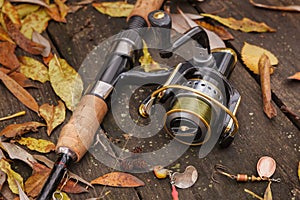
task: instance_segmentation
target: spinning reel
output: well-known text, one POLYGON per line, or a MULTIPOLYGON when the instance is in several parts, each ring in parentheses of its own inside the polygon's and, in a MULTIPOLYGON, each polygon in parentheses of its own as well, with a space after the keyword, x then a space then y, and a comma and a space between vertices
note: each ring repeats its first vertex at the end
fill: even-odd
MULTIPOLYGON (((174 138, 183 143, 190 145, 202 145, 206 143, 215 143, 219 141, 220 146, 225 147, 229 146, 233 140, 238 128, 238 123, 235 115, 240 102, 241 97, 239 93, 227 80, 235 66, 237 59, 235 52, 228 48, 210 49, 209 40, 205 31, 199 27, 194 27, 173 43, 170 42, 167 49, 160 49, 160 56, 163 58, 170 58, 175 51, 192 39, 194 40, 191 48, 193 52, 193 57, 191 60, 178 64, 170 74, 165 83, 157 88, 152 94, 145 99, 139 107, 139 111, 140 115, 146 118, 150 116, 153 105, 158 103, 163 104, 166 110, 164 118, 164 126, 166 131, 174 138)), ((148 17, 152 26, 159 27, 170 28, 171 21, 166 13, 159 11, 153 11, 148 17)), ((161 32, 158 36, 165 44, 169 42, 169 33, 161 32)))

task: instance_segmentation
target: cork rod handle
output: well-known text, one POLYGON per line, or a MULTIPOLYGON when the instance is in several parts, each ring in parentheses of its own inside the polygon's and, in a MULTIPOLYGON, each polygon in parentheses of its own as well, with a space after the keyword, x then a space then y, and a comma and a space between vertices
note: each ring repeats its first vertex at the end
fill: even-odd
POLYGON ((93 142, 94 136, 108 110, 105 101, 102 99, 93 95, 85 95, 77 106, 69 122, 62 128, 58 141, 56 148, 62 147, 66 147, 76 154, 77 158, 76 162, 79 161, 87 151, 90 146, 93 142))

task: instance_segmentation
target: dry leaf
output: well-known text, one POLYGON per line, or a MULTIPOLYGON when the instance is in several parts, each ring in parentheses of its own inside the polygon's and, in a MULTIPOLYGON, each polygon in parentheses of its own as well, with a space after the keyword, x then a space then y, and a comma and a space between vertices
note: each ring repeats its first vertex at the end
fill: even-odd
MULTIPOLYGON (((244 63, 248 68, 256 74, 259 74, 258 64, 260 57, 264 54, 265 54, 269 57, 271 64, 272 65, 276 65, 278 64, 278 60, 275 55, 270 52, 267 50, 262 48, 255 45, 252 45, 246 42, 245 42, 241 52, 241 56, 244 63)), ((270 74, 274 73, 273 72, 273 68, 270 68, 270 74)))
POLYGON ((300 182, 300 161, 298 164, 298 178, 300 182))
POLYGON ((40 5, 45 7, 48 8, 48 4, 47 4, 42 0, 10 0, 10 2, 28 3, 40 5))
POLYGON ((55 55, 51 60, 49 64, 49 70, 50 82, 55 92, 65 103, 68 109, 72 111, 74 110, 81 97, 83 89, 83 83, 80 76, 64 59, 58 58, 55 55))
POLYGON ((260 80, 262 92, 263 104, 263 108, 265 113, 270 119, 276 116, 277 114, 277 112, 274 106, 271 102, 272 101, 271 97, 270 74, 270 70, 269 70, 271 66, 270 61, 267 55, 265 54, 263 54, 259 60, 258 67, 259 65, 260 80))
POLYGON ((200 14, 203 16, 211 18, 228 27, 235 30, 240 30, 244 32, 275 32, 276 30, 270 27, 264 23, 259 23, 251 20, 247 18, 243 18, 242 20, 237 20, 231 17, 229 18, 223 18, 215 15, 209 14, 200 14))
POLYGON ((62 101, 58 101, 58 106, 56 106, 48 104, 43 104, 41 107, 40 105, 39 112, 42 117, 43 117, 47 124, 47 132, 48 136, 50 136, 53 129, 55 128, 62 123, 65 119, 65 113, 66 115, 64 103, 62 101))
POLYGON ((33 58, 25 56, 20 56, 19 59, 21 65, 20 68, 20 72, 25 75, 25 76, 34 80, 40 81, 42 83, 46 83, 44 82, 49 81, 48 68, 42 63, 38 61, 33 58))
POLYGON ((33 41, 40 44, 44 46, 45 48, 43 52, 40 54, 44 57, 48 57, 50 55, 51 51, 51 46, 49 41, 39 33, 37 31, 33 31, 32 36, 32 41, 33 41))
POLYGON ((8 180, 9 187, 12 192, 16 194, 19 194, 18 189, 18 187, 15 181, 15 180, 18 181, 22 188, 24 188, 23 183, 23 179, 21 175, 16 172, 12 170, 10 164, 2 158, 0 161, 0 170, 6 173, 7 177, 7 182, 8 180))
POLYGON ((300 6, 298 5, 294 5, 282 6, 278 6, 268 5, 256 3, 252 0, 249 0, 251 4, 257 7, 269 9, 275 10, 286 11, 296 11, 300 12, 300 6))
POLYGON ((117 2, 109 2, 93 3, 92 6, 96 9, 103 14, 106 14, 113 17, 126 17, 130 14, 134 7, 134 5, 133 4, 129 4, 125 1, 119 1, 117 2))
MULTIPOLYGON (((32 35, 33 31, 37 31, 35 32, 41 33, 46 29, 48 25, 48 21, 51 19, 50 17, 45 10, 46 9, 39 9, 39 10, 28 15, 22 20, 22 26, 20 30, 20 31, 23 35, 29 39, 32 39, 32 35)), ((34 44, 38 44, 43 47, 43 51, 45 47, 41 44, 37 43, 34 44)), ((41 51, 40 54, 44 52, 42 51, 41 51)))
POLYGON ((58 6, 55 4, 50 4, 48 9, 46 11, 50 17, 54 20, 58 22, 61 22, 66 23, 66 19, 61 17, 61 14, 60 14, 58 6))
POLYGON ((215 26, 208 23, 204 21, 200 21, 198 20, 196 21, 195 21, 198 25, 202 27, 207 29, 208 30, 212 31, 218 35, 222 40, 233 40, 234 38, 228 31, 221 26, 215 26))
POLYGON ((298 72, 293 75, 287 78, 289 79, 300 80, 300 72, 298 72))
POLYGON ((33 150, 42 153, 48 153, 55 150, 55 144, 50 141, 42 139, 38 139, 29 137, 26 138, 22 137, 20 139, 16 140, 19 144, 27 146, 30 150, 33 150))
POLYGON ((31 121, 33 122, 27 122, 20 124, 11 124, 7 126, 0 132, 0 136, 4 136, 8 138, 12 138, 18 136, 20 136, 26 133, 31 132, 37 132, 39 127, 45 126, 46 125, 38 122, 31 121))
MULTIPOLYGON (((68 180, 66 184, 64 185, 62 190, 65 192, 69 193, 76 194, 87 192, 89 191, 84 187, 83 187, 76 182, 72 181, 73 180, 68 180)), ((62 182, 63 184, 65 180, 62 180, 62 182)))
POLYGON ((153 60, 153 59, 148 50, 147 44, 143 40, 143 56, 140 57, 139 60, 140 63, 142 68, 143 68, 145 72, 149 72, 161 70, 167 70, 167 68, 161 68, 159 64, 153 60))
POLYGON ((58 0, 54 0, 55 3, 58 7, 60 15, 62 19, 65 19, 66 15, 67 16, 69 8, 68 7, 66 4, 63 3, 66 1, 58 0))
MULTIPOLYGON (((2 193, 2 188, 5 183, 5 182, 7 178, 6 173, 0 170, 0 190, 2 193)), ((5 160, 5 156, 2 150, 0 150, 0 160, 4 158, 5 160)))
POLYGON ((23 190, 23 189, 20 184, 16 179, 15 182, 18 188, 19 198, 21 200, 30 200, 23 190))
POLYGON ((19 4, 15 6, 16 9, 20 18, 21 19, 22 19, 29 14, 30 14, 38 10, 40 7, 39 5, 29 4, 19 4))
POLYGON ((12 23, 10 19, 5 15, 4 17, 4 21, 6 25, 8 32, 8 33, 10 36, 16 43, 19 46, 24 50, 29 53, 36 55, 38 55, 42 53, 45 47, 32 41, 25 37, 16 26, 12 23))
POLYGON ((50 51, 50 53, 48 57, 43 57, 43 61, 45 65, 49 66, 49 63, 54 56, 50 51))
POLYGON ((33 172, 31 176, 26 180, 25 185, 25 190, 28 195, 29 196, 34 198, 35 197, 39 194, 51 171, 51 169, 43 165, 38 163, 34 163, 32 169, 33 167, 33 172))
POLYGON ((21 22, 17 11, 13 5, 7 0, 5 0, 3 5, 2 8, 2 13, 6 14, 10 19, 15 26, 19 28, 21 26, 21 22))
POLYGON ((32 110, 38 113, 38 109, 39 107, 37 103, 33 97, 23 88, 15 81, 11 78, 1 71, 0 72, 0 79, 13 95, 27 107, 32 110))
POLYGON ((37 162, 33 156, 23 149, 15 144, 12 143, 0 142, 0 147, 5 151, 6 151, 11 159, 17 159, 22 161, 29 165, 31 167, 33 167, 33 164, 37 162))
POLYGON ((16 46, 16 45, 9 42, 0 42, 0 63, 6 67, 10 69, 15 69, 19 67, 19 62, 15 54, 14 53, 16 46))
MULTIPOLYGON (((204 28, 203 29, 207 35, 209 40, 209 44, 211 49, 217 48, 221 48, 225 47, 225 43, 223 41, 218 35, 211 31, 204 28)), ((198 26, 199 25, 195 22, 188 16, 178 7, 177 9, 182 17, 190 27, 191 28, 198 26)))
POLYGON ((13 44, 14 44, 14 42, 10 37, 7 32, 6 32, 2 26, 0 26, 0 40, 3 41, 7 41, 13 44))
MULTIPOLYGON (((15 72, 9 74, 10 77, 14 80, 21 86, 24 88, 27 87, 35 87, 34 83, 32 81, 25 77, 25 75, 19 72, 15 71, 15 72)), ((4 68, 0 68, 0 71, 4 72, 6 74, 10 72, 11 70, 6 69, 4 68)))
POLYGON ((113 172, 106 174, 95 179, 91 181, 91 184, 97 184, 109 186, 118 187, 136 187, 143 186, 145 185, 143 181, 142 181, 136 177, 130 174, 122 172, 113 172))
MULTIPOLYGON (((47 167, 52 168, 53 168, 54 164, 54 162, 50 160, 45 156, 41 155, 33 155, 34 158, 39 161, 45 164, 47 167)), ((78 181, 92 188, 94 188, 91 184, 79 176, 75 174, 69 170, 68 171, 68 176, 71 180, 72 179, 76 180, 77 183, 78 181)))
POLYGON ((271 181, 269 181, 268 185, 265 191, 263 200, 272 200, 273 199, 272 196, 271 185, 271 181))
POLYGON ((69 196, 68 197, 67 193, 59 191, 59 193, 52 194, 54 195, 52 196, 56 199, 65 200, 71 200, 69 196))

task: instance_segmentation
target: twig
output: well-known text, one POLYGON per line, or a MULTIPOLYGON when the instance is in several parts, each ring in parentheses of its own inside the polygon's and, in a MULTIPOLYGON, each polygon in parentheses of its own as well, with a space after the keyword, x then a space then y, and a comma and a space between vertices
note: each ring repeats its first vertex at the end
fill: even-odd
POLYGON ((10 119, 21 116, 26 114, 26 111, 23 111, 19 112, 9 116, 0 118, 0 121, 2 121, 10 119))
POLYGON ((244 189, 245 192, 260 200, 265 200, 263 198, 251 191, 247 189, 244 189))

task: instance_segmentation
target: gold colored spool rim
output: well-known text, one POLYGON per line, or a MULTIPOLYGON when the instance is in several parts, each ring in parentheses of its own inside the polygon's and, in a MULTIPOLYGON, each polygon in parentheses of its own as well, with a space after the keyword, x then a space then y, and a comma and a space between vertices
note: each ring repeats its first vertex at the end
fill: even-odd
POLYGON ((234 137, 238 130, 238 128, 239 128, 237 119, 233 113, 226 107, 225 106, 215 99, 197 90, 186 86, 178 85, 166 85, 156 90, 151 94, 151 98, 155 98, 155 96, 159 94, 161 92, 167 89, 173 88, 176 89, 181 89, 189 91, 194 93, 202 97, 207 100, 212 102, 218 106, 223 110, 230 116, 233 121, 234 127, 234 129, 230 135, 233 137, 234 137))

